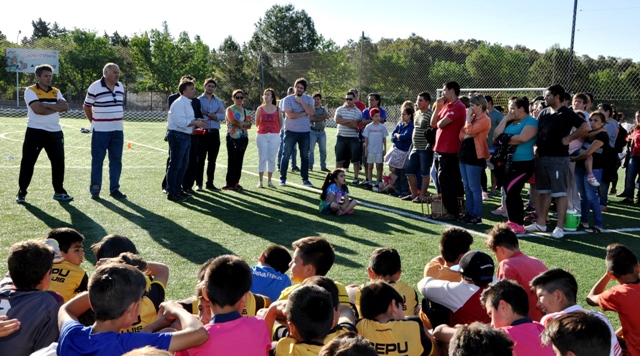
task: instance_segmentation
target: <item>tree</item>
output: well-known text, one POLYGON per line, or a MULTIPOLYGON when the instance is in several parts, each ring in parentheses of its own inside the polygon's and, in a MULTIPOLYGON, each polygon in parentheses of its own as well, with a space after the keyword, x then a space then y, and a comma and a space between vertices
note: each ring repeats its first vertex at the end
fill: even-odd
POLYGON ((345 82, 355 82, 357 79, 357 73, 351 63, 347 59, 346 55, 334 41, 325 39, 320 36, 320 42, 318 46, 318 54, 314 59, 309 72, 309 80, 314 86, 314 91, 322 92, 325 105, 334 105, 339 104, 342 100, 342 95, 345 90, 345 82))
POLYGON ((455 62, 443 60, 439 60, 435 62, 429 75, 431 82, 435 84, 436 89, 442 88, 444 82, 455 81, 459 83, 461 87, 467 87, 471 85, 472 81, 465 66, 455 62))
POLYGON ((67 29, 63 27, 61 28, 57 22, 54 22, 49 32, 51 37, 55 38, 59 38, 64 35, 68 33, 68 31, 67 29))
POLYGON ((51 35, 49 25, 51 25, 40 18, 36 21, 33 21, 33 19, 31 23, 33 28, 33 33, 31 37, 31 40, 36 40, 40 38, 46 38, 51 37, 51 35))
POLYGON ((255 31, 249 44, 251 51, 261 51, 279 53, 297 53, 314 51, 318 43, 318 37, 313 20, 309 16, 304 10, 297 11, 292 4, 282 6, 280 5, 275 5, 266 11, 264 17, 259 19, 255 26, 255 31))
POLYGON ((233 90, 240 88, 249 88, 250 78, 245 69, 245 65, 247 61, 246 51, 244 52, 239 44, 229 35, 218 48, 218 52, 215 57, 218 64, 216 72, 216 76, 218 79, 218 86, 217 95, 224 99, 230 98, 233 90))
POLYGON ((493 87, 497 88, 512 87, 524 87, 528 82, 528 60, 525 54, 519 51, 509 50, 499 44, 489 45, 483 43, 467 57, 466 62, 467 69, 474 81, 473 85, 477 87, 493 87))

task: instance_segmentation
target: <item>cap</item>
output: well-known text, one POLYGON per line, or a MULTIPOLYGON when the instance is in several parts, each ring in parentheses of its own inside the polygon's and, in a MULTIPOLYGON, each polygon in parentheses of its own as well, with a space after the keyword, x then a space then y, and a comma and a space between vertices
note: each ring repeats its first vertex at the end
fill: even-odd
POLYGON ((44 241, 47 246, 51 247, 54 251, 54 258, 53 263, 59 263, 63 261, 64 259, 61 254, 61 253, 58 242, 55 239, 49 238, 44 241))
POLYGON ((470 251, 465 254, 460 261, 459 266, 459 271, 467 280, 471 280, 475 285, 485 285, 493 280, 494 268, 495 270, 493 259, 486 253, 477 250, 475 251, 470 251))
POLYGON ((371 118, 376 114, 380 113, 380 110, 377 108, 372 108, 369 113, 371 118))

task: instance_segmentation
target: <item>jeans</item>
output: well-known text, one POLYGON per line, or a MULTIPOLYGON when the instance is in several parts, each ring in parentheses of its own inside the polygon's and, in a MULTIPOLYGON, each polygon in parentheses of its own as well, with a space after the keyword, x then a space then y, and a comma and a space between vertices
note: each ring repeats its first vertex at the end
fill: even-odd
POLYGON ((287 169, 289 162, 289 158, 293 153, 296 144, 297 142, 300 152, 301 161, 300 170, 300 174, 303 181, 308 181, 308 171, 309 165, 308 161, 309 155, 309 150, 310 136, 309 132, 295 132, 286 130, 284 136, 284 143, 282 160, 280 162, 280 181, 286 181, 287 177, 287 169))
MULTIPOLYGON (((581 209, 581 222, 588 225, 590 210, 593 212, 594 218, 594 226, 599 227, 603 227, 603 222, 600 204, 600 198, 597 192, 598 188, 590 185, 587 181, 587 173, 585 168, 576 166, 575 171, 576 183, 580 199, 581 209)), ((602 178, 602 169, 593 169, 593 174, 599 182, 602 178)))
POLYGON ((475 166, 460 162, 459 167, 464 187, 466 199, 465 200, 465 204, 466 212, 476 217, 482 217, 482 198, 481 175, 484 166, 475 166))
POLYGON ((442 202, 448 213, 457 217, 459 213, 458 197, 462 197, 464 193, 457 153, 436 153, 438 168, 437 176, 440 189, 442 196, 442 202))
MULTIPOLYGON (((280 144, 277 156, 277 164, 280 165, 284 151, 284 135, 285 131, 283 128, 280 132, 280 144)), ((297 165, 297 150, 294 145, 291 158, 292 162, 292 167, 297 165)))
POLYGON ((279 144, 280 140, 279 135, 275 133, 267 133, 265 134, 257 134, 256 138, 256 142, 258 150, 258 156, 259 160, 258 165, 258 172, 264 172, 266 171, 271 173, 275 171, 275 159, 279 144))
POLYGON ((110 193, 120 189, 119 181, 122 169, 122 157, 124 142, 124 138, 123 131, 113 131, 103 132, 93 130, 91 140, 91 154, 92 158, 91 173, 91 180, 90 191, 92 195, 100 193, 102 182, 102 172, 104 159, 108 150, 109 166, 110 193))
POLYGON ((173 130, 170 130, 167 135, 169 147, 169 162, 166 174, 167 185, 166 189, 168 194, 175 194, 182 191, 182 184, 185 173, 189 163, 189 156, 191 144, 191 135, 173 130))
POLYGON ((33 175, 35 164, 42 149, 46 152, 51 164, 52 182, 55 193, 66 193, 63 187, 65 166, 64 155, 64 137, 62 131, 54 132, 39 129, 27 128, 22 149, 22 158, 20 166, 19 181, 19 187, 22 193, 26 194, 33 175))
POLYGON ((322 170, 327 169, 326 162, 326 131, 317 131, 311 130, 310 133, 309 164, 309 168, 312 169, 314 164, 314 155, 315 147, 316 141, 319 145, 320 157, 320 166, 322 170))
POLYGON ((205 158, 207 163, 206 176, 206 185, 213 184, 217 158, 219 153, 220 143, 220 133, 218 129, 212 129, 202 136, 201 135, 198 150, 198 163, 196 177, 196 185, 203 187, 203 180, 205 164, 205 158))
POLYGON ((433 156, 433 161, 431 167, 430 174, 431 180, 433 183, 437 193, 440 193, 440 188, 437 177, 437 166, 436 161, 437 159, 435 153, 433 156))
MULTIPOLYGON (((631 156, 625 177, 625 186, 623 194, 625 195, 626 199, 633 200, 634 190, 635 188, 636 178, 640 173, 640 156, 631 156)), ((640 198, 640 190, 638 193, 639 200, 640 198)))

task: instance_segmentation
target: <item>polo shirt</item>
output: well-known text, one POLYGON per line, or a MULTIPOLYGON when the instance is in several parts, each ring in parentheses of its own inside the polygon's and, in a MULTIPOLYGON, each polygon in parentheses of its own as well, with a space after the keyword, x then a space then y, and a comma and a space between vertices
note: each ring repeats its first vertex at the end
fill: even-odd
POLYGON ((46 115, 35 114, 30 105, 36 101, 43 105, 56 104, 58 100, 64 100, 63 96, 57 88, 49 87, 43 90, 37 83, 26 88, 24 94, 24 99, 28 109, 28 114, 27 127, 30 128, 39 129, 51 132, 56 132, 61 131, 61 126, 59 122, 60 117, 58 112, 46 115))
POLYGON ((84 103, 84 106, 92 108, 92 130, 101 132, 118 131, 123 131, 123 117, 124 113, 123 104, 125 90, 121 82, 117 82, 113 91, 107 86, 104 76, 101 79, 92 83, 88 88, 84 103))
POLYGON ((437 113, 438 122, 447 116, 452 122, 445 127, 437 130, 436 135, 436 143, 433 151, 440 153, 458 153, 460 148, 461 142, 459 138, 459 133, 466 121, 466 108, 459 98, 456 101, 448 103, 437 113))
MULTIPOLYGON (((342 118, 347 120, 358 121, 358 122, 362 120, 362 112, 355 106, 350 109, 345 105, 343 105, 336 110, 334 120, 337 116, 341 116, 342 118)), ((346 137, 359 137, 359 133, 357 129, 354 129, 341 124, 337 124, 337 136, 346 137)))

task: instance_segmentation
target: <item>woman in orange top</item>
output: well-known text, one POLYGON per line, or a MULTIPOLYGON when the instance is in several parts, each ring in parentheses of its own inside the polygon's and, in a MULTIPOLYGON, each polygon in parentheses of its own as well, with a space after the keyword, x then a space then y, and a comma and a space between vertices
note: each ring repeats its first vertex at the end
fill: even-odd
POLYGON ((459 165, 465 191, 465 201, 466 215, 458 220, 469 224, 482 225, 482 200, 481 174, 485 167, 486 161, 490 156, 487 141, 487 137, 491 127, 490 119, 486 113, 487 105, 486 99, 480 95, 470 98, 470 106, 467 111, 465 124, 461 130, 459 135, 461 142, 459 154, 459 165))

